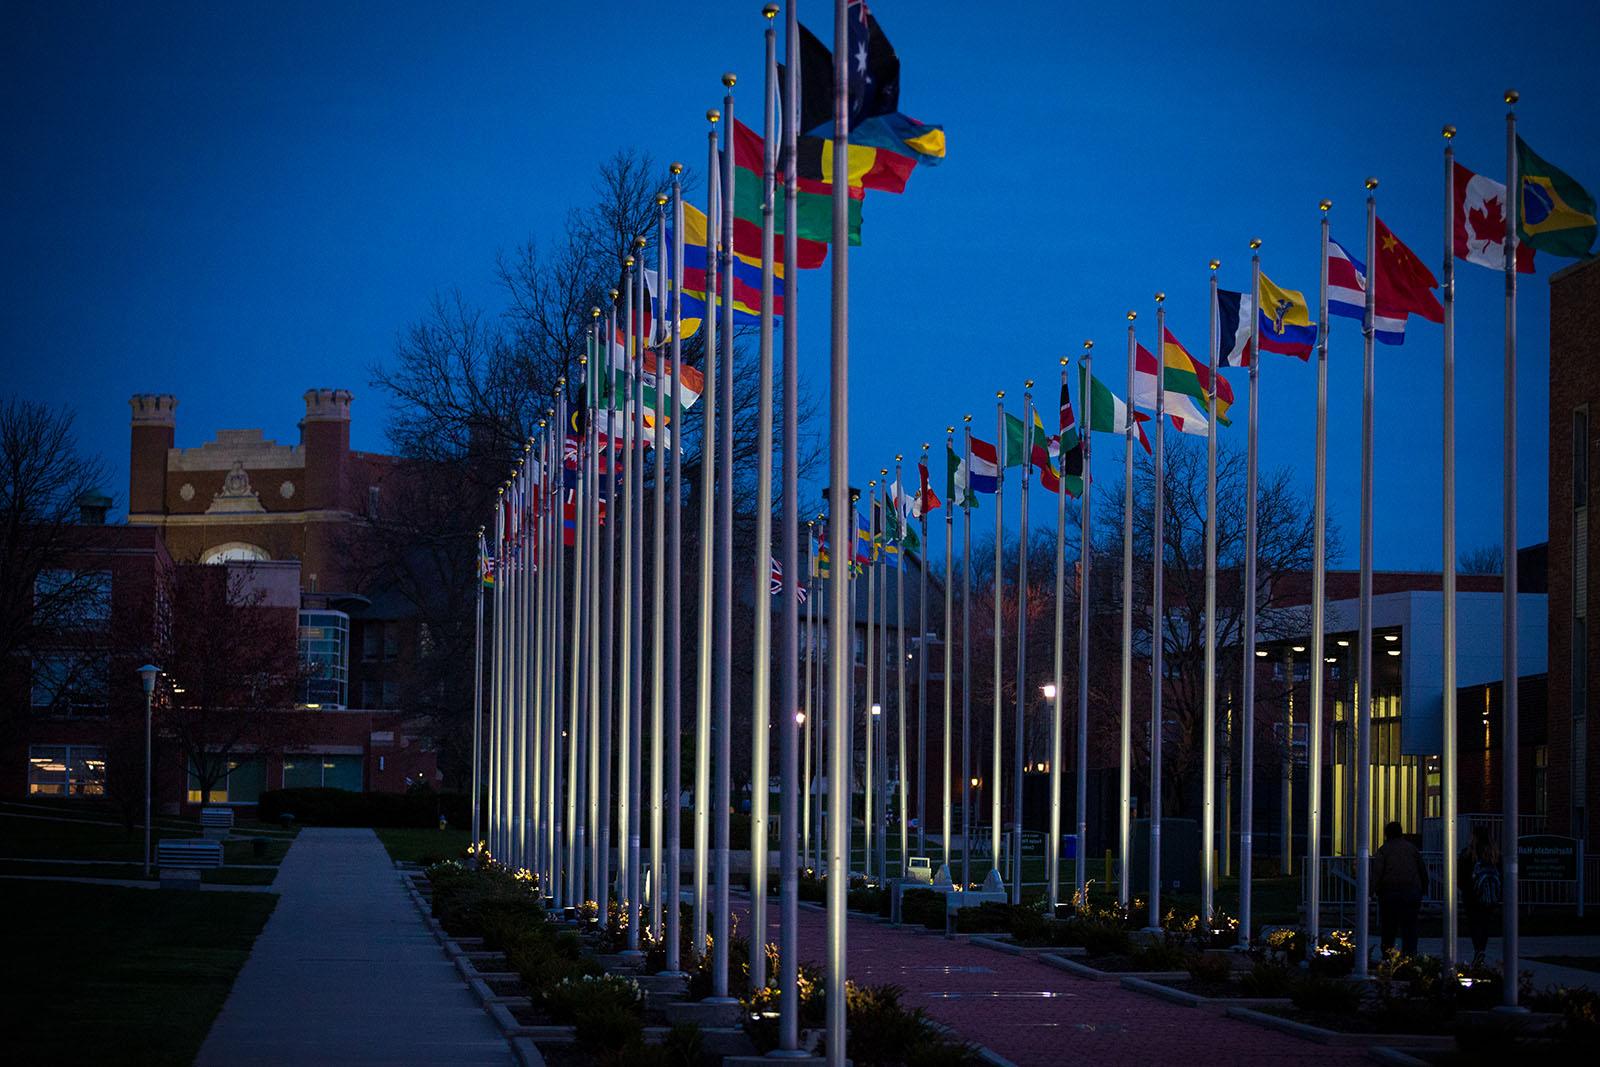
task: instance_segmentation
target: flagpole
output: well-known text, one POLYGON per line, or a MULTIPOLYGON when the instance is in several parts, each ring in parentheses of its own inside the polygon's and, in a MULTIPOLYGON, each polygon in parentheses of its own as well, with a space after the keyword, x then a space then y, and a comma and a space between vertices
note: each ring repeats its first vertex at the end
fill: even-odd
POLYGON ((971 413, 963 416, 964 428, 964 466, 967 482, 963 488, 962 593, 962 757, 961 787, 963 791, 961 830, 962 834, 962 891, 967 891, 972 886, 970 869, 973 795, 971 744, 971 653, 970 640, 971 626, 970 611, 971 589, 971 470, 972 454, 971 413))
POLYGON ((812 861, 813 759, 812 745, 816 729, 813 705, 813 671, 816 664, 815 647, 816 642, 814 605, 819 585, 817 566, 811 557, 814 550, 815 522, 807 522, 808 594, 804 625, 803 679, 802 760, 801 779, 804 791, 803 796, 801 839, 802 853, 808 866, 812 861))
MULTIPOLYGON (((794 719, 799 697, 799 667, 798 392, 798 338, 794 299, 797 252, 797 226, 798 48, 797 16, 792 1, 788 6, 785 40, 790 83, 783 126, 785 179, 785 298, 782 374, 782 487, 781 515, 783 564, 788 580, 784 593, 780 672, 780 703, 779 742, 782 809, 780 815, 780 1016, 779 1051, 793 1053, 800 1048, 799 948, 798 935, 799 814, 795 804, 808 805, 805 780, 799 777, 800 732, 794 719)), ((769 82, 776 92, 776 75, 769 65, 769 82)), ((771 289, 770 268, 764 278, 764 289, 771 289)), ((769 3, 769 24, 777 8, 769 3)))
POLYGON ((1256 321, 1252 323, 1248 372, 1249 396, 1246 479, 1246 534, 1244 552, 1241 706, 1241 782, 1240 887, 1239 920, 1241 935, 1245 943, 1252 942, 1254 785, 1254 744, 1256 728, 1256 667, 1258 512, 1257 499, 1258 473, 1260 317, 1261 275, 1259 249, 1262 241, 1254 238, 1249 242, 1252 253, 1252 300, 1256 321))
MULTIPOLYGON (((663 850, 665 786, 664 746, 665 686, 665 531, 666 453, 678 430, 678 424, 665 422, 665 394, 667 390, 661 345, 656 326, 664 317, 665 307, 658 306, 652 317, 652 340, 656 341, 654 424, 654 473, 652 526, 651 645, 651 750, 650 773, 651 908, 650 931, 659 940, 663 932, 663 898, 667 880, 667 860, 663 850)), ((657 195, 657 285, 664 285, 666 274, 666 207, 669 198, 663 193, 657 195)), ((677 907, 674 891, 668 907, 677 907)))
POLYGON ((735 189, 733 132, 735 75, 726 72, 722 78, 725 88, 722 166, 725 203, 720 221, 722 230, 721 339, 723 346, 722 404, 726 415, 720 426, 717 512, 717 590, 715 654, 717 663, 716 724, 717 752, 715 792, 717 806, 715 831, 716 909, 713 980, 714 997, 719 1000, 729 999, 729 943, 731 930, 729 850, 731 785, 732 592, 733 442, 733 379, 734 369, 733 304, 735 189))
MULTIPOLYGON (((600 829, 602 809, 609 807, 609 797, 601 791, 601 743, 599 633, 600 585, 599 563, 600 535, 599 457, 598 405, 596 391, 592 386, 586 398, 588 413, 586 432, 587 449, 586 472, 588 499, 585 511, 586 553, 586 643, 588 723, 587 741, 589 801, 588 831, 590 894, 584 899, 599 902, 605 875, 604 854, 600 829)), ((593 308, 595 340, 599 340, 598 308, 593 308)), ((596 372, 603 366, 597 354, 590 361, 596 372)), ((597 912, 597 921, 603 925, 604 916, 597 912)))
POLYGON ((501 853, 500 836, 503 805, 500 792, 504 784, 504 776, 499 765, 503 714, 501 680, 505 658, 505 626, 502 608, 508 561, 504 539, 505 509, 505 485, 498 487, 494 512, 495 584, 491 607, 492 633, 492 649, 490 671, 490 717, 488 743, 488 837, 491 856, 498 857, 501 853))
MULTIPOLYGON (((519 759, 518 730, 521 710, 519 662, 515 653, 519 619, 518 602, 514 595, 511 600, 512 610, 508 634, 507 678, 509 682, 506 723, 506 750, 505 764, 509 810, 506 860, 515 869, 520 859, 520 833, 524 818, 518 771, 519 759)), ((507 499, 513 525, 516 521, 516 501, 521 487, 521 469, 525 461, 520 457, 515 461, 507 499)), ((514 573, 520 569, 521 560, 514 554, 511 568, 514 573)), ((512 546, 515 554, 519 548, 514 536, 512 546)), ((514 594, 519 584, 512 584, 514 594)))
POLYGON ((612 348, 616 334, 615 321, 617 290, 611 289, 612 306, 607 315, 600 351, 603 373, 601 394, 604 398, 604 478, 607 515, 603 525, 605 530, 603 561, 600 632, 601 685, 600 772, 599 783, 602 800, 600 815, 601 866, 598 879, 597 913, 602 929, 609 923, 613 865, 612 840, 614 707, 613 700, 616 672, 614 643, 616 582, 615 569, 617 512, 615 494, 618 457, 615 438, 616 370, 611 358, 612 348))
POLYGON ((993 582, 993 638, 994 646, 993 675, 991 781, 990 789, 992 869, 998 878, 1002 843, 1002 807, 1001 794, 1002 772, 1003 639, 1002 624, 1003 594, 1003 538, 1002 503, 1007 444, 1006 440, 1003 402, 1004 390, 997 392, 997 406, 995 532, 993 582))
POLYGON ((630 712, 636 676, 632 670, 632 545, 636 534, 631 520, 633 459, 631 452, 631 425, 628 412, 632 380, 636 371, 633 256, 624 257, 623 289, 623 394, 621 400, 622 446, 616 455, 622 464, 623 504, 612 520, 621 525, 620 588, 617 601, 620 612, 616 671, 618 676, 616 773, 621 782, 616 794, 619 850, 617 888, 620 921, 624 925, 627 949, 636 951, 638 905, 635 868, 638 861, 638 811, 631 773, 633 749, 638 742, 630 712))
MULTIPOLYGON (((552 876, 556 908, 564 908, 570 900, 571 894, 566 873, 571 867, 569 854, 571 831, 570 823, 565 817, 566 790, 570 785, 570 776, 564 774, 563 755, 568 742, 562 719, 566 696, 564 685, 566 616, 564 598, 566 563, 564 537, 564 494, 555 496, 552 502, 553 523, 555 527, 557 567, 551 595, 551 612, 556 624, 552 639, 552 676, 554 683, 551 702, 552 726, 554 745, 551 756, 552 770, 552 821, 555 827, 555 839, 552 846, 554 868, 552 876)), ((564 376, 557 380, 556 417, 552 427, 552 435, 558 434, 556 449, 564 468, 564 428, 567 424, 566 380, 564 376)))
MULTIPOLYGON (((1308 828, 1306 870, 1308 935, 1313 945, 1320 935, 1323 704, 1326 666, 1326 489, 1328 298, 1329 199, 1320 201, 1321 272, 1317 353, 1317 408, 1313 518, 1313 563, 1310 707, 1308 749, 1308 828)), ((1447 858, 1447 871, 1454 866, 1447 858)))
POLYGON ((1217 557, 1217 394, 1219 378, 1218 293, 1217 271, 1221 261, 1213 259, 1209 262, 1210 318, 1209 385, 1207 391, 1207 462, 1205 548, 1205 620, 1204 705, 1202 731, 1203 765, 1201 845, 1202 891, 1201 921, 1209 926, 1215 916, 1216 859, 1215 854, 1216 759, 1215 742, 1216 725, 1217 557))
POLYGON ((1134 411, 1136 352, 1136 311, 1130 310, 1126 316, 1129 323, 1127 341, 1127 404, 1125 434, 1125 491, 1123 523, 1121 698, 1119 785, 1119 903, 1126 909, 1130 902, 1131 871, 1132 757, 1132 643, 1133 621, 1133 538, 1134 472, 1133 445, 1136 422, 1134 411))
POLYGON ((480 800, 482 785, 480 780, 483 679, 483 605, 484 569, 489 559, 484 538, 484 526, 478 527, 479 561, 476 582, 474 624, 474 674, 471 783, 472 792, 471 807, 471 842, 473 865, 477 867, 477 858, 482 839, 480 835, 480 800))
POLYGON ((877 691, 877 714, 874 728, 877 757, 875 765, 878 774, 877 801, 874 816, 877 822, 875 864, 880 882, 887 881, 887 816, 890 799, 888 780, 887 706, 889 645, 887 538, 887 524, 889 487, 886 467, 880 470, 882 493, 878 507, 877 547, 874 552, 881 556, 881 573, 878 584, 878 621, 879 629, 877 691))
MULTIPOLYGON (((875 737, 876 718, 873 713, 877 662, 876 642, 877 634, 877 570, 876 551, 878 532, 876 491, 877 479, 868 482, 869 517, 868 527, 869 541, 867 568, 867 599, 865 649, 864 800, 863 813, 864 833, 863 874, 870 879, 873 869, 875 835, 877 822, 874 806, 876 780, 875 737)), ((855 539, 851 543, 854 552, 855 539)))
POLYGON ((1149 740, 1150 807, 1148 820, 1149 870, 1149 929, 1160 930, 1162 774, 1163 709, 1164 595, 1165 544, 1164 539, 1165 484, 1164 475, 1165 359, 1164 293, 1156 293, 1156 436, 1153 467, 1153 536, 1151 642, 1151 716, 1149 740))
MULTIPOLYGON (((569 906, 576 907, 583 901, 584 888, 586 832, 583 798, 587 763, 583 757, 585 714, 583 656, 585 642, 582 595, 586 562, 582 510, 587 487, 583 484, 583 439, 579 437, 574 505, 573 564, 569 613, 570 645, 568 705, 569 727, 567 754, 568 789, 566 796, 566 809, 569 826, 567 888, 569 906)), ((587 373, 586 358, 580 358, 580 375, 587 373)), ((571 425, 570 418, 563 423, 564 434, 571 425)))
POLYGON ((561 442, 557 436, 561 404, 559 389, 565 382, 558 379, 558 393, 551 408, 547 409, 547 426, 544 436, 547 467, 555 472, 542 493, 544 544, 547 562, 542 608, 546 624, 543 639, 543 727, 545 734, 543 765, 545 839, 543 843, 549 898, 553 907, 559 907, 562 898, 560 880, 561 865, 560 778, 560 744, 561 620, 559 593, 564 566, 561 521, 559 509, 562 474, 561 442))
POLYGON ((681 543, 683 420, 681 360, 682 309, 681 292, 684 271, 683 206, 681 184, 682 163, 674 162, 669 167, 672 177, 673 247, 672 251, 671 356, 671 428, 674 438, 670 454, 670 485, 673 503, 668 520, 668 602, 669 628, 666 745, 665 759, 671 775, 672 791, 667 806, 667 862, 666 973, 681 974, 681 806, 682 784, 681 745, 682 653, 682 560, 681 543))
POLYGON ((1011 900, 1012 904, 1020 904, 1022 875, 1021 842, 1023 815, 1023 780, 1025 769, 1024 723, 1028 688, 1026 676, 1027 562, 1029 542, 1028 509, 1029 485, 1031 480, 1033 419, 1031 389, 1034 382, 1029 378, 1025 383, 1023 427, 1023 458, 1020 493, 1017 644, 1015 685, 1016 701, 1013 728, 1013 755, 1012 812, 1016 842, 1013 846, 1011 900))
MULTIPOLYGON (((1091 513, 1093 480, 1091 467, 1093 422, 1092 353, 1094 341, 1085 339, 1082 360, 1084 388, 1080 390, 1083 414, 1078 435, 1082 452, 1082 495, 1080 507, 1080 544, 1081 576, 1079 594, 1079 636, 1076 793, 1075 800, 1077 830, 1074 877, 1074 896, 1079 906, 1087 910, 1087 854, 1089 665, 1091 610, 1092 532, 1091 513)), ((1053 805, 1059 805, 1058 768, 1060 760, 1060 709, 1062 697, 1060 637, 1058 624, 1057 672, 1054 733, 1056 740, 1051 764, 1053 805)), ((1064 534, 1058 532, 1058 579, 1057 602, 1061 605, 1064 564, 1064 534)), ((1065 515, 1065 486, 1063 481, 1057 530, 1065 515)), ((1059 825, 1052 826, 1053 841, 1059 842, 1059 825)), ((1052 886, 1056 881, 1056 869, 1052 866, 1052 886)))
POLYGON ((1504 1007, 1518 1009, 1518 983, 1509 977, 1518 974, 1519 958, 1519 776, 1518 623, 1516 375, 1517 363, 1516 311, 1518 229, 1522 212, 1522 192, 1518 164, 1515 105, 1520 97, 1516 90, 1507 90, 1507 205, 1504 247, 1505 298, 1503 497, 1503 573, 1502 748, 1504 754, 1502 776, 1504 885, 1503 898, 1503 941, 1504 1007))
MULTIPOLYGON (((949 493, 945 514, 946 544, 943 626, 944 634, 942 686, 943 694, 943 779, 941 833, 943 837, 942 861, 945 866, 949 865, 953 838, 952 829, 952 750, 953 746, 952 697, 950 682, 953 671, 953 619, 954 493, 949 493)), ((953 426, 947 426, 947 455, 953 451, 953 426)))
POLYGON ((699 628, 697 645, 696 752, 694 794, 694 933, 696 954, 704 954, 708 947, 710 815, 713 680, 712 661, 715 563, 714 559, 717 409, 717 361, 716 268, 721 226, 719 220, 719 157, 716 126, 721 113, 713 108, 705 113, 708 121, 708 174, 706 248, 707 293, 704 320, 705 335, 700 518, 699 628))
POLYGON ((1444 912, 1442 958, 1448 970, 1457 959, 1458 938, 1457 861, 1457 733, 1456 608, 1455 401, 1454 180, 1453 125, 1445 125, 1442 132, 1444 139, 1444 237, 1442 281, 1443 334, 1442 385, 1442 621, 1441 792, 1444 912))
MULTIPOLYGON (((848 40, 847 0, 834 0, 834 121, 830 402, 830 518, 834 551, 840 546, 853 543, 853 531, 846 532, 847 518, 853 526, 853 507, 848 513, 842 503, 849 497, 848 219, 847 215, 849 126, 847 51, 837 45, 848 40)), ((841 842, 848 848, 849 791, 847 786, 843 805, 837 796, 830 798, 830 853, 827 885, 828 945, 826 1004, 826 1048, 830 1067, 844 1067, 846 1060, 846 874, 841 842)), ((838 724, 849 722, 847 698, 851 672, 849 603, 845 584, 830 582, 831 720, 834 724, 829 774, 831 791, 848 778, 848 731, 838 724)))
POLYGON ((629 576, 631 633, 628 670, 633 680, 628 707, 630 740, 628 786, 633 817, 629 841, 630 861, 628 952, 640 952, 641 928, 645 915, 643 908, 644 867, 642 857, 642 841, 645 825, 643 748, 644 744, 644 518, 643 367, 645 339, 643 326, 646 304, 643 261, 644 237, 635 238, 635 254, 640 257, 634 276, 632 375, 629 380, 632 410, 628 421, 630 454, 628 475, 631 498, 625 519, 632 531, 629 576))
MULTIPOLYGON (((1051 702, 1049 783, 1050 799, 1049 830, 1046 842, 1047 896, 1050 917, 1055 918, 1059 904, 1059 855, 1061 839, 1062 698, 1064 693, 1065 559, 1066 479, 1066 442, 1063 436, 1057 449, 1061 468, 1057 496, 1055 537, 1054 584, 1055 614, 1053 633, 1053 682, 1054 698, 1051 702)), ((1067 388, 1069 358, 1060 357, 1060 383, 1063 393, 1067 388)), ((1078 438, 1085 441, 1089 425, 1086 419, 1078 438)), ((1080 854, 1083 846, 1081 840, 1077 845, 1080 854)))
MULTIPOLYGON (((1363 327, 1364 375, 1362 419, 1359 575, 1359 649, 1355 784, 1356 792, 1356 855, 1355 976, 1365 977, 1368 969, 1369 941, 1371 820, 1371 729, 1373 536, 1372 527, 1373 426, 1375 393, 1374 339, 1375 198, 1372 191, 1378 186, 1377 179, 1369 177, 1364 184, 1369 192, 1366 204, 1366 262, 1368 266, 1363 327)), ((1247 763, 1245 782, 1251 780, 1247 763)))
POLYGON ((918 831, 917 854, 926 858, 927 792, 927 696, 928 672, 927 665, 928 641, 927 577, 929 547, 926 499, 924 492, 924 475, 927 471, 929 444, 923 442, 919 466, 917 508, 920 524, 919 587, 918 685, 917 778, 917 811, 918 831))
POLYGON ((896 454, 895 506, 897 510, 896 519, 901 541, 896 558, 896 621, 897 649, 896 670, 897 692, 896 700, 898 737, 896 775, 898 786, 899 816, 900 878, 905 877, 909 852, 909 816, 907 768, 905 663, 907 659, 904 629, 904 561, 908 548, 905 537, 906 519, 902 505, 904 489, 901 479, 901 455, 896 454))
MULTIPOLYGON (((752 554, 754 615, 751 727, 750 913, 749 964, 751 989, 762 989, 767 985, 765 946, 768 926, 768 825, 770 796, 772 625, 771 581, 772 543, 773 326, 773 278, 775 243, 776 151, 774 122, 776 105, 776 31, 772 21, 778 10, 775 5, 762 10, 767 22, 765 33, 764 96, 762 106, 763 135, 761 300, 758 351, 758 416, 755 526, 755 550, 752 554)), ((794 572, 784 572, 788 583, 798 580, 794 572)))

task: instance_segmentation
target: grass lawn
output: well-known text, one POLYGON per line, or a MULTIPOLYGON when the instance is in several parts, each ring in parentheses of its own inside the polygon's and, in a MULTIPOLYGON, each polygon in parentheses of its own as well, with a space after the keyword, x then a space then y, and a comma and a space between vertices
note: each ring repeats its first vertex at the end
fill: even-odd
MULTIPOLYGON (((120 880, 145 880, 142 863, 100 862, 76 863, 22 862, 0 857, 0 875, 15 875, 35 877, 92 878, 120 880)), ((216 884, 268 886, 273 882, 276 873, 274 869, 234 868, 226 867, 220 870, 205 870, 200 872, 202 883, 216 884)), ((157 870, 153 867, 148 881, 157 881, 157 870)))
MULTIPOLYGON (((69 814, 53 807, 6 804, 0 810, 0 858, 96 860, 137 864, 142 862, 143 829, 137 826, 130 830, 120 824, 107 825, 104 814, 69 814), (49 814, 49 818, 38 818, 35 814, 49 814)), ((293 836, 278 833, 245 839, 232 839, 223 844, 226 864, 279 864, 292 842, 293 836)), ((155 839, 198 836, 198 823, 175 820, 157 820, 155 839)))
POLYGON ((426 864, 441 860, 461 858, 470 842, 470 831, 453 829, 441 830, 429 828, 382 828, 374 830, 394 861, 426 864))
POLYGON ((5 1058, 12 1063, 91 1063, 190 1064, 278 897, 265 893, 183 893, 78 884, 0 881, 0 913, 11 917, 2 952, 13 992, 6 996, 5 1058))

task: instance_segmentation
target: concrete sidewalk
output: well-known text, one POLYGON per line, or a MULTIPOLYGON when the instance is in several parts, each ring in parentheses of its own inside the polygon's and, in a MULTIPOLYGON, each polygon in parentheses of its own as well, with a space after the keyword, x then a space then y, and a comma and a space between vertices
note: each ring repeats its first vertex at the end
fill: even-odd
POLYGON ((282 897, 245 964, 196 1061, 201 1065, 282 1064, 509 1064, 514 1061, 506 1039, 474 999, 417 915, 385 850, 370 829, 304 828, 289 851, 272 889, 282 897))

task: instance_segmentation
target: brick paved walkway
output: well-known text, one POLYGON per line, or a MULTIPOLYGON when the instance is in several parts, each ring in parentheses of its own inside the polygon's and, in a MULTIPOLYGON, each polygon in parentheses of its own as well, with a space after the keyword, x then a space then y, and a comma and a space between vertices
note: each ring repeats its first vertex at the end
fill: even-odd
MULTIPOLYGON (((1363 1050, 1329 1048, 1200 1010, 1166 1003, 1110 983, 1085 980, 1031 959, 1011 955, 932 934, 851 917, 847 931, 850 978, 865 984, 895 984, 907 991, 903 1004, 924 1008, 930 1016, 1020 1066, 1085 1062, 1100 1067, 1118 1064, 1179 1064, 1182 1058, 1203 1061, 1203 1066, 1302 1062, 1313 1056, 1320 1062, 1354 1063, 1366 1058, 1363 1050)), ((825 914, 804 908, 799 913, 802 960, 824 960, 825 914)), ((775 899, 767 940, 778 940, 775 899)), ((749 922, 746 901, 734 904, 743 922, 749 922)))

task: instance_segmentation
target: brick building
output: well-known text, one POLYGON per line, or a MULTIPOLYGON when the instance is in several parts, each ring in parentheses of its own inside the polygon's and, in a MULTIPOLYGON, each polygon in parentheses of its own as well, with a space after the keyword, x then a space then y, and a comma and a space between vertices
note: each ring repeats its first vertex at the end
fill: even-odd
POLYGON ((1588 499, 1596 449, 1600 444, 1593 421, 1600 416, 1600 258, 1592 258, 1561 270, 1551 276, 1549 446, 1549 599, 1548 770, 1550 828, 1553 832, 1584 836, 1591 848, 1596 840, 1586 815, 1597 802, 1596 764, 1597 737, 1587 724, 1600 659, 1587 624, 1597 596, 1588 579, 1600 556, 1600 529, 1588 499))

